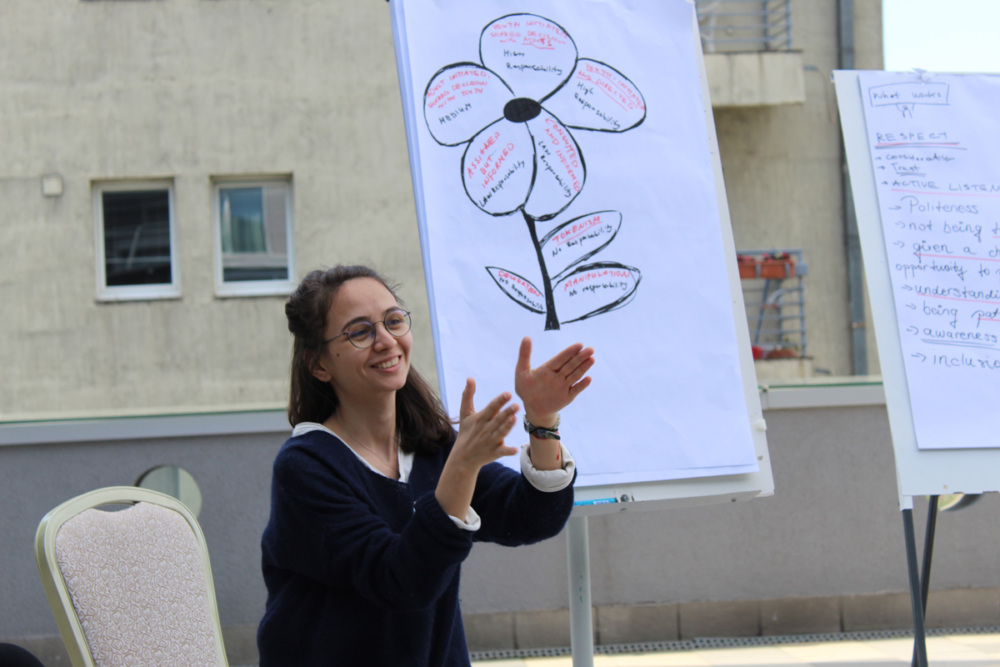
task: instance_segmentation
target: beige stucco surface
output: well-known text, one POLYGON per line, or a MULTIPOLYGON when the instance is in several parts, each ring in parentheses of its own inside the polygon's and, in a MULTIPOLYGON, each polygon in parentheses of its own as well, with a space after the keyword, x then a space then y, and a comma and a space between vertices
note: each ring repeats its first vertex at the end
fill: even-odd
MULTIPOLYGON (((842 144, 831 72, 838 67, 837 3, 831 0, 802 2, 792 2, 793 46, 801 51, 805 97, 804 103, 716 108, 714 114, 736 249, 801 248, 809 272, 805 279, 808 349, 813 373, 838 376, 852 374, 843 191, 845 175, 842 159, 842 144)), ((858 69, 881 68, 881 14, 876 2, 855 2, 855 56, 858 69)), ((872 336, 868 340, 869 372, 877 372, 877 356, 872 336)))
POLYGON ((0 413, 1 417, 272 403, 284 401, 290 339, 284 327, 283 297, 217 298, 214 293, 211 185, 214 177, 272 175, 290 176, 293 182, 296 273, 339 262, 370 262, 403 284, 401 293, 415 312, 416 364, 434 370, 387 3, 171 0, 166 2, 47 2, 9 0, 0 12, 0 91, 0 202, 0 251, 2 255, 0 343, 0 413), (93 182, 162 177, 173 180, 181 297, 175 300, 102 303, 95 300, 95 228, 91 192, 93 182), (60 174, 65 187, 62 197, 43 198, 40 183, 43 174, 60 174))
MULTIPOLYGON (((340 262, 370 262, 402 284, 401 293, 414 313, 415 365, 435 380, 433 351, 387 2, 168 0, 145 2, 4 0, 0 24, 0 147, 0 264, 0 367, 0 419, 40 419, 45 417, 280 405, 285 400, 290 339, 285 329, 282 296, 220 298, 214 293, 211 191, 214 178, 276 175, 293 182, 295 273, 340 262), (173 182, 180 298, 167 300, 103 302, 97 300, 92 187, 101 182, 155 178, 173 182), (55 174, 64 183, 61 196, 42 195, 42 177, 55 174)), ((851 373, 843 214, 841 141, 830 71, 837 66, 836 2, 829 0, 792 1, 793 46, 803 66, 794 89, 804 91, 804 102, 718 108, 714 112, 736 248, 802 247, 808 267, 806 321, 812 372, 842 375, 851 373)), ((879 2, 855 3, 857 66, 878 68, 881 58, 879 2)))

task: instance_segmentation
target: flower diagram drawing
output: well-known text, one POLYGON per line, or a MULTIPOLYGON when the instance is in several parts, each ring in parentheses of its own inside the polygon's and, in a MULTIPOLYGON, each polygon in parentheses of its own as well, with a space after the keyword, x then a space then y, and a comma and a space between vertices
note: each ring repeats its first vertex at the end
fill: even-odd
POLYGON ((566 215, 565 221, 559 220, 583 189, 588 171, 573 131, 621 133, 639 126, 646 117, 645 100, 636 86, 617 69, 596 60, 579 57, 576 43, 560 25, 542 16, 523 13, 499 17, 484 28, 480 37, 480 62, 460 62, 445 66, 433 75, 423 95, 424 118, 433 139, 443 147, 465 147, 460 166, 465 193, 475 206, 490 216, 523 215, 540 271, 533 279, 496 266, 484 267, 505 295, 528 310, 545 316, 545 330, 560 329, 560 325, 593 317, 625 306, 633 299, 642 275, 638 269, 613 260, 587 261, 608 248, 622 226, 622 213, 612 209, 566 215), (553 226, 539 238, 539 222, 552 221, 553 226))

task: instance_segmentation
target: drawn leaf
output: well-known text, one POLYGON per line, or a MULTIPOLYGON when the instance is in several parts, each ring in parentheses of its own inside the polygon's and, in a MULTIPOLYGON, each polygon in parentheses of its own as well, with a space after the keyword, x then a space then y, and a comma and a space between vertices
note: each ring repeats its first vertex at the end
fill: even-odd
POLYGON ((633 299, 641 277, 639 270, 616 262, 599 262, 581 266, 554 285, 554 299, 561 324, 582 320, 623 307, 633 299))
POLYGON ((622 224, 621 212, 608 210, 595 212, 569 220, 548 232, 540 241, 541 251, 550 275, 558 281, 567 269, 591 257, 607 246, 616 236, 622 224))
POLYGON ((505 294, 521 306, 533 312, 542 313, 546 312, 545 298, 542 292, 528 280, 512 272, 496 267, 485 267, 490 275, 505 294))

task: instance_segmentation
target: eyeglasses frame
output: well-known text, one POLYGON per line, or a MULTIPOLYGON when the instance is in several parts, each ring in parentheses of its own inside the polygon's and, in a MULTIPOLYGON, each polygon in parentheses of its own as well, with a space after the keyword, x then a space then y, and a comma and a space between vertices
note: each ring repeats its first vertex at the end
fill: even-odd
MULTIPOLYGON (((366 321, 362 322, 356 322, 355 325, 360 324, 367 324, 371 325, 371 335, 367 337, 368 344, 362 347, 356 344, 352 339, 348 337, 348 342, 357 349, 368 349, 373 345, 377 335, 377 329, 375 325, 381 323, 386 332, 395 338, 399 338, 406 335, 411 329, 411 312, 400 308, 396 308, 389 311, 393 313, 399 312, 403 313, 407 326, 406 331, 400 334, 396 334, 389 330, 384 319, 380 321, 370 322, 366 321)), ((345 331, 340 334, 329 339, 323 341, 323 346, 339 338, 349 335, 350 331, 345 331)))

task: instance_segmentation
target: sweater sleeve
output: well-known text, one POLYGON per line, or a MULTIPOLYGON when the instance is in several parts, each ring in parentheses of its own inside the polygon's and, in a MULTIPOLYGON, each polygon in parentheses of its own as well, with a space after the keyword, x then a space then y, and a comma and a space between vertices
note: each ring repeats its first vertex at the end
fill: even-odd
POLYGON ((481 470, 477 482, 472 505, 481 518, 481 528, 475 536, 477 540, 494 542, 508 546, 517 546, 537 542, 554 536, 562 530, 572 510, 574 497, 572 483, 575 479, 575 470, 572 479, 562 490, 547 491, 537 488, 526 479, 524 475, 510 469, 499 463, 491 463, 481 470))
POLYGON ((306 576, 332 588, 348 588, 377 605, 399 609, 418 609, 428 606, 443 593, 472 547, 472 534, 457 528, 430 492, 411 500, 402 484, 364 472, 352 461, 329 462, 306 450, 285 448, 275 462, 272 492, 272 516, 264 538, 265 563, 306 576))
POLYGON ((530 444, 526 444, 521 447, 520 458, 521 474, 536 488, 540 490, 550 492, 562 490, 573 483, 575 479, 575 461, 566 447, 560 443, 561 458, 563 462, 563 467, 553 470, 540 470, 535 467, 530 457, 530 444))

